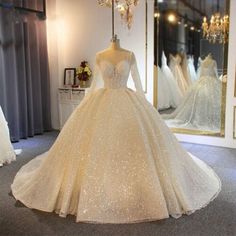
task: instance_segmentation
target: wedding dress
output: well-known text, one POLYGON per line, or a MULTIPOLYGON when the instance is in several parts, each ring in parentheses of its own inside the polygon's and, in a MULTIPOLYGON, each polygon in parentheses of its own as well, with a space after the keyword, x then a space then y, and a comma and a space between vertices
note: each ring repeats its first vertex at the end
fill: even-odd
POLYGON ((182 60, 182 69, 184 77, 189 88, 191 86, 193 82, 192 81, 191 76, 188 65, 188 59, 186 53, 183 53, 182 60))
POLYGON ((194 66, 194 59, 191 55, 191 57, 189 57, 187 62, 188 68, 188 72, 190 76, 192 83, 196 82, 197 78, 197 74, 194 66))
POLYGON ((208 56, 206 59, 201 62, 200 70, 200 77, 186 96, 178 108, 171 114, 167 115, 163 115, 163 119, 167 119, 166 123, 167 123, 169 127, 185 128, 192 129, 208 131, 216 132, 220 132, 221 126, 221 105, 222 87, 222 83, 217 77, 217 69, 216 61, 208 56))
POLYGON ((171 96, 171 91, 169 87, 169 85, 166 78, 162 72, 159 66, 158 67, 158 101, 158 110, 162 110, 167 109, 171 107, 171 101, 170 101, 172 94, 171 96))
POLYGON ((200 72, 201 64, 203 60, 202 60, 200 56, 198 59, 197 72, 196 71, 197 76, 197 79, 201 78, 200 77, 200 72))
POLYGON ((174 56, 170 54, 170 62, 169 66, 173 74, 175 79, 176 79, 177 83, 182 94, 183 95, 185 94, 188 88, 188 85, 185 78, 180 64, 181 62, 181 58, 178 54, 175 56, 174 56))
POLYGON ((163 76, 166 80, 167 81, 170 92, 169 91, 170 101, 170 105, 172 108, 176 108, 180 103, 182 99, 182 94, 174 77, 170 69, 167 64, 167 59, 164 52, 162 54, 162 62, 161 71, 163 76))
POLYGON ((6 163, 10 163, 11 161, 15 160, 16 156, 14 150, 10 141, 9 129, 8 128, 7 122, 5 119, 1 106, 0 107, 0 166, 1 166, 6 163))
POLYGON ((158 112, 145 98, 138 72, 134 54, 130 52, 118 63, 114 64, 110 59, 106 59, 99 53, 96 58, 96 70, 90 91, 68 120, 51 149, 46 153, 34 159, 20 169, 16 176, 12 185, 12 192, 15 198, 20 201, 28 207, 48 212, 56 211, 62 218, 69 214, 76 215, 77 222, 118 223, 126 223, 155 220, 166 218, 170 215, 177 218, 184 214, 190 214, 206 205, 216 197, 220 190, 221 186, 220 180, 212 169, 199 159, 187 153, 181 146, 160 117, 158 112), (127 81, 131 70, 137 92, 127 88, 127 81))

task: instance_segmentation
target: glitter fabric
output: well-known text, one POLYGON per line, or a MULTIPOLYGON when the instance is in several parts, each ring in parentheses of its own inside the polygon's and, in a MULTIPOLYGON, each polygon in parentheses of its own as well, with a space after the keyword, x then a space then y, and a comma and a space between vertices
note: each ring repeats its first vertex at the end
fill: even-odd
POLYGON ((216 61, 208 57, 201 63, 200 72, 200 78, 196 81, 192 87, 186 95, 181 103, 175 111, 171 114, 167 115, 163 115, 163 118, 167 120, 166 122, 170 127, 181 128, 185 128, 197 130, 202 130, 216 132, 220 132, 221 128, 221 124, 222 88, 222 82, 218 79, 217 70, 217 66, 216 61))
POLYGON ((187 153, 181 146, 160 117, 158 113, 144 97, 134 55, 132 52, 129 57, 121 61, 116 65, 97 57, 97 72, 90 91, 81 104, 70 117, 49 152, 37 157, 21 168, 17 174, 12 185, 12 191, 14 196, 28 207, 48 212, 56 211, 60 216, 65 217, 69 214, 76 215, 76 222, 119 223, 127 223, 161 219, 166 218, 170 215, 177 218, 184 214, 189 214, 205 206, 216 197, 220 190, 220 181, 214 171, 203 162, 187 153), (127 88, 127 82, 130 72, 136 86, 136 92, 127 88), (98 78, 102 78, 104 82, 102 89, 98 78))

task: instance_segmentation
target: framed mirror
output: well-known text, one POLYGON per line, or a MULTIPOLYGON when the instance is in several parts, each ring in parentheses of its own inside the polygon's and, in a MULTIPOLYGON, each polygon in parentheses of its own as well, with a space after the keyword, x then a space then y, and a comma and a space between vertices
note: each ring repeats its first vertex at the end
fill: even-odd
POLYGON ((227 71, 228 46, 229 14, 229 0, 201 0, 197 1, 189 0, 155 0, 154 5, 154 61, 155 75, 153 88, 154 104, 157 109, 166 123, 174 132, 201 135, 224 136, 225 130, 225 118, 227 71))
POLYGON ((236 139, 236 106, 234 106, 233 110, 234 108, 233 117, 233 138, 236 139))

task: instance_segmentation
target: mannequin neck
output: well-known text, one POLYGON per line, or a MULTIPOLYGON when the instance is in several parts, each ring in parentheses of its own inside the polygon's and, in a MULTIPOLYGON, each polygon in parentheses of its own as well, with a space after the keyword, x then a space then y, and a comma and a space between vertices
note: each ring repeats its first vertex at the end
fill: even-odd
POLYGON ((210 52, 207 57, 210 58, 212 58, 212 54, 210 52))
POLYGON ((207 60, 211 60, 212 59, 212 55, 210 53, 206 58, 207 60))
POLYGON ((121 49, 120 44, 120 43, 119 39, 114 39, 116 40, 112 40, 110 45, 110 49, 113 50, 117 50, 121 49))

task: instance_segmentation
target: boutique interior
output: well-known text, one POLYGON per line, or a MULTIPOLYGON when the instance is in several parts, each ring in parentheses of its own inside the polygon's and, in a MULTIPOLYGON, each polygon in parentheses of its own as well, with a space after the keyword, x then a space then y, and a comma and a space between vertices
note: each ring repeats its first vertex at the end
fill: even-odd
POLYGON ((236 0, 77 0, 0 0, 0 235, 129 235, 236 236, 236 29, 233 23, 236 19, 236 0))

